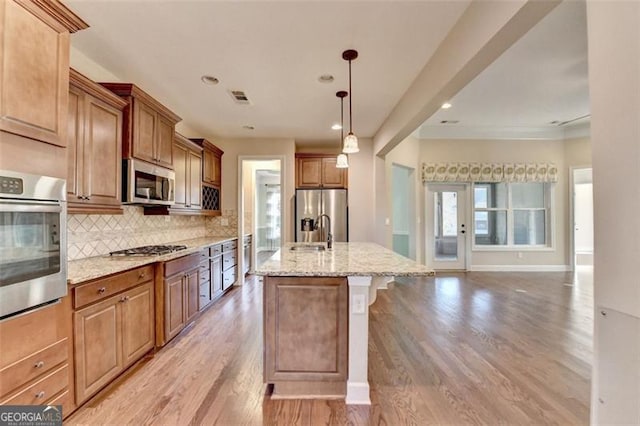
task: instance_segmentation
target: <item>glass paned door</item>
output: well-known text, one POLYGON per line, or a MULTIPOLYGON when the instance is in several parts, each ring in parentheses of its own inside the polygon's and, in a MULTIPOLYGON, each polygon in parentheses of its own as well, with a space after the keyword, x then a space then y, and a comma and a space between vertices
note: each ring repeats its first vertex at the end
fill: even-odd
POLYGON ((427 191, 427 227, 426 231, 427 239, 427 255, 432 269, 451 270, 466 269, 466 243, 467 227, 465 223, 466 212, 465 207, 466 185, 429 184, 427 191))

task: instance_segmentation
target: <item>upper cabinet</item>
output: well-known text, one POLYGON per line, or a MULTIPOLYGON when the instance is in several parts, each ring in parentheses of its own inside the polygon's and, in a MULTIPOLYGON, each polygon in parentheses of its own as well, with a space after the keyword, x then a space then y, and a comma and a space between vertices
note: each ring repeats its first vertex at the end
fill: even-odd
POLYGON ((203 148, 202 188, 202 210, 204 214, 215 216, 221 214, 221 185, 222 155, 225 153, 206 139, 190 139, 203 148))
POLYGON ((67 185, 69 213, 85 213, 122 214, 121 195, 122 135, 123 110, 127 104, 124 100, 71 68, 70 79, 68 113, 68 145, 67 149, 68 163, 67 185))
POLYGON ((89 26, 57 0, 40 1, 24 0, 5 0, 0 3, 0 38, 3 44, 0 53, 0 130, 62 147, 66 146, 67 110, 69 83, 69 34, 89 26))
POLYGON ((202 148, 176 132, 175 139, 174 149, 175 189, 175 203, 170 209, 184 209, 197 210, 201 209, 202 167, 202 148))
POLYGON ((173 169, 173 142, 175 130, 175 124, 182 119, 172 112, 141 89, 133 84, 127 83, 100 83, 105 87, 125 99, 128 104, 124 110, 123 143, 122 153, 125 158, 135 158, 154 164, 173 169))
POLYGON ((296 154, 296 188, 347 188, 348 179, 347 168, 336 168, 336 155, 318 154, 296 154))

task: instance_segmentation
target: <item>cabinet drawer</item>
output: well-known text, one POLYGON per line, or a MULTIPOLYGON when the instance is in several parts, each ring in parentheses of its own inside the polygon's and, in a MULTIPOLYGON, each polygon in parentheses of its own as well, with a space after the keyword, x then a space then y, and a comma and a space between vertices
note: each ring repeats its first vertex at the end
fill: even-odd
POLYGON ((223 290, 225 290, 230 287, 235 283, 237 274, 237 269, 238 268, 234 267, 230 269, 223 272, 223 290))
POLYGON ((198 253, 200 257, 200 262, 203 262, 208 261, 209 254, 209 250, 205 250, 207 249, 203 250, 198 253))
POLYGON ((30 356, 16 362, 0 370, 0 397, 4 396, 19 387, 37 377, 49 371, 54 367, 67 360, 68 356, 68 339, 65 338, 53 344, 30 356))
POLYGON ((205 271, 200 270, 199 277, 199 281, 200 285, 211 282, 210 281, 210 273, 208 269, 205 271))
POLYGON ((194 253, 171 261, 165 262, 165 267, 164 276, 169 277, 174 275, 178 273, 183 273, 196 267, 200 264, 201 260, 200 253, 194 253))
POLYGON ((223 270, 226 270, 236 265, 237 263, 237 257, 235 252, 231 252, 227 253, 224 253, 222 257, 223 261, 223 270))
POLYGON ((43 404, 53 396, 68 388, 68 381, 69 377, 68 368, 68 364, 64 364, 63 366, 47 375, 22 391, 12 397, 1 402, 0 405, 39 405, 43 404))
POLYGON ((128 289, 150 280, 154 280, 154 267, 151 265, 122 273, 90 283, 81 285, 74 289, 74 308, 77 309, 128 289))
POLYGON ((50 400, 46 402, 46 405, 62 405, 62 412, 65 417, 71 412, 72 408, 72 400, 71 395, 68 389, 67 389, 55 396, 50 400))
POLYGON ((223 252, 225 252, 233 250, 237 248, 237 240, 233 240, 225 243, 223 243, 222 248, 223 252))
POLYGON ((243 242, 246 247, 248 245, 251 244, 252 240, 252 236, 245 236, 243 242))
POLYGON ((210 256, 212 257, 216 257, 221 255, 222 253, 222 245, 215 245, 210 248, 210 256))

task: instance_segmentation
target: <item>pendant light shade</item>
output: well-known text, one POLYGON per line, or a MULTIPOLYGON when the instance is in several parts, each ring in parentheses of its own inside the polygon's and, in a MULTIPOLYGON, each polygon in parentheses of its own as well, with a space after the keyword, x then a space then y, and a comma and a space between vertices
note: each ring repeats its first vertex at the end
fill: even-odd
POLYGON ((336 168, 347 168, 349 167, 347 155, 343 153, 342 153, 337 156, 336 168))
MULTIPOLYGON (((342 144, 344 137, 344 98, 349 94, 345 91, 340 91, 336 93, 336 97, 340 98, 341 106, 341 131, 340 144, 342 144)), ((339 168, 347 168, 349 167, 347 155, 342 153, 337 156, 336 167, 339 168)))
POLYGON ((342 56, 344 60, 348 61, 349 67, 349 123, 350 125, 349 132, 346 138, 344 138, 343 145, 343 153, 347 154, 359 152, 358 139, 353 132, 352 123, 352 91, 351 62, 358 57, 358 52, 355 50, 347 50, 343 52, 342 56))

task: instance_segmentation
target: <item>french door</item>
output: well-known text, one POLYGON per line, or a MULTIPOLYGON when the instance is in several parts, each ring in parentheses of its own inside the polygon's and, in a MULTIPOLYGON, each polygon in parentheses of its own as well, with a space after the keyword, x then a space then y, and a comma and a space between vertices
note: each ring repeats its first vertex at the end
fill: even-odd
POLYGON ((466 270, 467 235, 471 231, 466 222, 467 215, 466 208, 467 190, 468 184, 428 184, 426 190, 426 251, 427 265, 436 270, 466 270))

